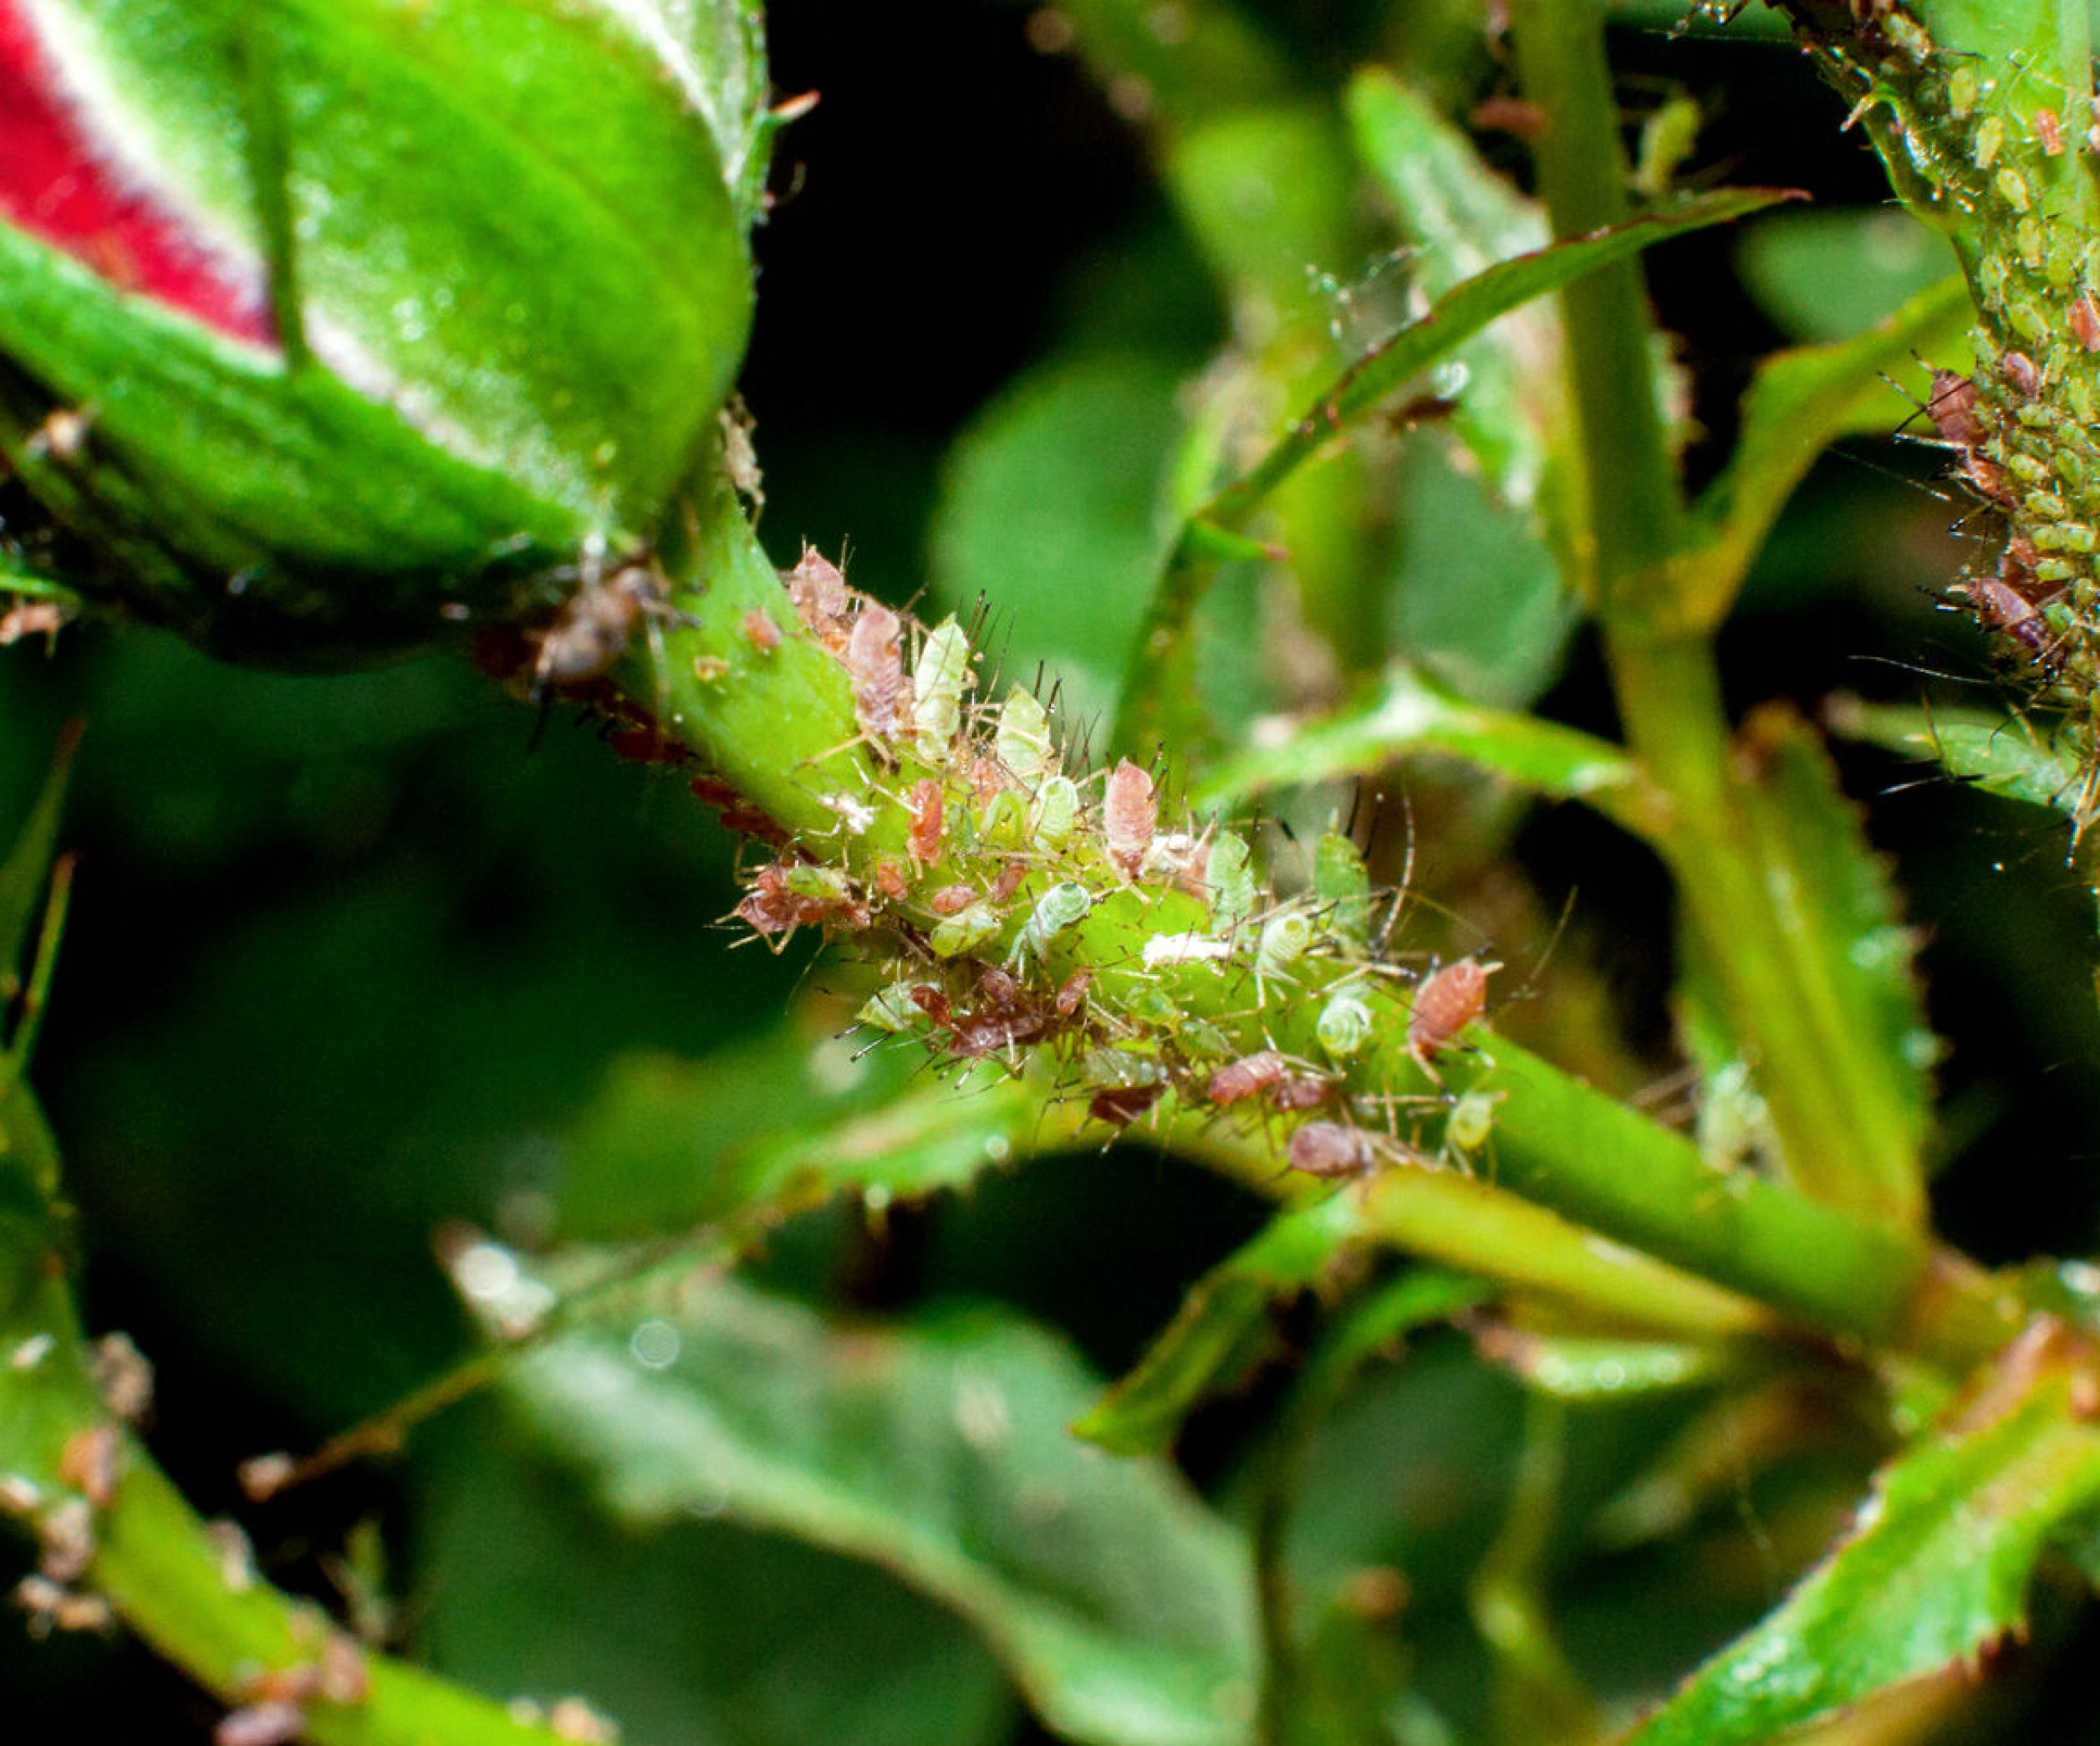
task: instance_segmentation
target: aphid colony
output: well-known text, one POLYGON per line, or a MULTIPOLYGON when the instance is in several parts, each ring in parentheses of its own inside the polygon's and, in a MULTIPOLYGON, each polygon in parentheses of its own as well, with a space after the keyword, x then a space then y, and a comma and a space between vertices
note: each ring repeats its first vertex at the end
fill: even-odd
MULTIPOLYGON (((858 1019, 878 1036, 915 1037, 934 1054, 959 1061, 1021 1061, 1047 1049, 1097 1121, 1119 1126, 1141 1118, 1170 1091, 1184 1105, 1271 1120, 1290 1164, 1318 1175, 1351 1174, 1404 1149, 1387 1113, 1399 1103, 1443 1106, 1440 1096, 1399 1097, 1363 1080, 1393 1065, 1374 1047, 1382 1023, 1428 1075, 1484 1010, 1490 964, 1462 958, 1410 983, 1374 951, 1374 894, 1360 855, 1345 835, 1326 832, 1312 853, 1309 890, 1281 899, 1261 885, 1246 840, 1229 830, 1161 830, 1161 798, 1151 773, 1129 758, 1083 779, 1066 773, 1044 702, 1020 684, 996 702, 980 701, 970 636, 952 617, 927 631, 849 586, 836 567, 811 551, 782 579, 795 620, 845 671, 854 724, 875 771, 869 806, 823 845, 774 842, 777 855, 752 872, 737 916, 774 943, 808 926, 847 938, 887 973, 858 1019)), ((734 812, 736 796, 716 784, 705 795, 734 812)))

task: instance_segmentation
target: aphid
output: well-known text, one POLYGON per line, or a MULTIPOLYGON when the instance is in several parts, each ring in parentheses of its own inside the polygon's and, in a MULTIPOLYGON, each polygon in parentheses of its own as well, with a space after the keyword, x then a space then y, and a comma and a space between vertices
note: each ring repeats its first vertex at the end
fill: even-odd
POLYGON ((2046 618, 2027 595, 2007 581, 1996 577, 1980 577, 1955 585, 1951 590, 1965 598, 1980 625, 1988 631, 2006 636, 2021 643, 2036 661, 2046 661, 2055 653, 2057 642, 2046 618))
POLYGON ((835 654, 845 648, 850 630, 847 620, 851 596, 842 572, 813 547, 806 546, 796 567, 785 574, 782 579, 802 624, 835 654))
POLYGON ((1095 1092, 1088 1101, 1088 1115, 1093 1119, 1114 1126, 1126 1126, 1141 1117, 1163 1095, 1166 1088, 1162 1083, 1130 1086, 1104 1088, 1095 1092))
POLYGON ((2064 150, 2064 142, 2059 118, 2054 110, 2046 107, 2036 110, 2033 118, 2035 131, 2046 156, 2053 157, 2062 155, 2064 150))
POLYGON ((56 1470, 60 1481, 78 1491, 97 1509, 106 1509, 115 1498, 122 1445, 121 1436, 115 1424, 104 1423, 84 1428, 67 1437, 61 1448, 56 1470))
POLYGON ((981 981, 991 1003, 966 1014, 955 1014, 945 993, 936 987, 924 984, 911 989, 912 998, 937 1025, 950 1031, 951 1052, 967 1058, 985 1058, 1038 1033, 1046 1022, 1039 1010, 1023 995, 1012 978, 991 969, 981 981))
POLYGON ((994 904, 1002 904, 1009 901, 1027 879, 1029 870, 1027 862, 1017 859, 1011 859, 1002 863, 988 893, 987 901, 994 904))
POLYGON ((1314 1108, 1327 1101, 1333 1090, 1333 1081, 1316 1074, 1290 1074, 1275 1082, 1268 1090, 1268 1101, 1280 1111, 1294 1111, 1314 1108))
POLYGON ((1951 447, 1964 452, 1978 447, 1987 436, 1987 429, 1976 413, 1976 391, 1973 380, 1957 372, 1937 369, 1932 372, 1930 392, 1925 409, 1941 439, 1951 447))
POLYGON ((64 464, 78 459, 84 451, 88 435, 94 421, 92 411, 83 408, 58 407, 50 411, 23 443, 23 454, 31 459, 48 459, 64 464))
POLYGON ((212 1729, 213 1746, 283 1746, 298 1738, 307 1730, 307 1716, 298 1705, 276 1701, 267 1701, 242 1706, 227 1713, 212 1729))
POLYGON ((2041 391, 2042 375, 2031 359, 2018 350, 2008 350, 2001 355, 1998 361, 2001 371, 2010 385, 2024 398, 2031 400, 2041 391))
POLYGON ((1002 788, 992 797, 977 824, 980 840, 996 848, 1017 849, 1024 846, 1028 832, 1028 804, 1021 789, 1002 788))
POLYGON ((1345 990, 1333 996, 1323 1008, 1316 1024, 1316 1034, 1323 1050, 1337 1060, 1348 1060, 1361 1051, 1370 1039, 1374 1024, 1369 1006, 1357 995, 1345 990))
POLYGON ((1088 990, 1094 978, 1094 972, 1083 967, 1072 973, 1059 988, 1054 1000, 1055 1008, 1060 1016, 1069 1018, 1077 1013, 1084 1002, 1088 990))
POLYGON ((939 761, 944 759, 960 728, 961 700, 967 682, 971 652, 968 637, 951 615, 928 635, 914 671, 913 725, 922 753, 939 761))
POLYGON ((84 1595, 37 1574, 24 1577, 13 1590, 11 1599, 28 1616, 28 1628, 32 1637, 43 1638, 54 1629, 64 1631, 105 1631, 114 1628, 115 1615, 107 1601, 96 1595, 84 1595))
POLYGON ((39 1518, 36 1524, 39 1544, 38 1570, 56 1583, 70 1584, 84 1575, 94 1560, 96 1547, 92 1507, 84 1497, 69 1497, 56 1503, 39 1518))
POLYGON ((1375 1163, 1375 1153, 1370 1139, 1358 1129, 1332 1121, 1314 1121, 1302 1124, 1292 1135, 1286 1151, 1290 1167, 1325 1179, 1360 1174, 1375 1163))
POLYGON ((2087 352, 2100 350, 2100 307, 2088 293, 2073 299, 2067 311, 2069 324, 2082 348, 2087 352))
POLYGON ((1369 947, 1371 903, 1369 876, 1358 852, 1348 837, 1337 831, 1323 831, 1318 841, 1314 853, 1313 887, 1316 897, 1327 911, 1327 932, 1340 942, 1359 952, 1369 947))
POLYGON ((866 927, 871 919, 866 904, 855 894, 849 881, 834 870, 803 863, 773 863, 758 870, 751 888, 734 912, 762 936, 786 934, 799 926, 835 923, 855 929, 866 927))
POLYGON ((1024 686, 1016 684, 1001 708, 995 732, 994 749, 998 762, 1012 775, 1030 786, 1056 767, 1058 759, 1050 737, 1047 713, 1041 702, 1024 686))
POLYGON ((770 615, 760 609, 754 608, 745 612, 742 622, 743 633, 747 640, 762 654, 767 654, 777 648, 782 639, 782 634, 778 625, 770 615))
POLYGON ((1082 1058, 1078 1066, 1082 1078, 1089 1086, 1124 1089, 1161 1084, 1165 1075, 1157 1059, 1125 1049, 1104 1048, 1088 1050, 1082 1058))
POLYGON ((1203 880, 1211 892, 1211 925, 1214 932, 1230 932, 1249 916, 1256 906, 1256 891, 1250 849, 1245 840, 1229 831, 1219 833, 1211 844, 1203 880))
POLYGON ((853 683, 855 717, 861 731, 880 746, 897 733, 910 702, 909 688, 904 673, 900 641, 901 621, 895 612, 871 600, 864 604, 849 633, 844 661, 853 683))
POLYGON ((997 912, 982 903, 974 902, 935 925, 929 937, 929 946, 936 956, 946 959, 971 953, 993 938, 1000 931, 1001 919, 997 912))
POLYGON ((1215 1071, 1207 1085, 1207 1095, 1213 1103, 1225 1106, 1256 1094, 1283 1078, 1290 1070, 1284 1056, 1275 1050, 1262 1050, 1242 1057, 1215 1071))
POLYGON ((1141 870, 1156 830, 1158 809, 1153 781, 1148 773, 1127 758, 1121 760, 1108 778, 1102 813, 1104 845, 1109 860, 1126 880, 1134 880, 1141 870))
POLYGON ((533 673, 535 690, 543 692, 548 687, 584 683, 604 675, 624 655, 635 626, 645 612, 661 605, 660 590, 644 564, 624 564, 601 579, 585 581, 544 628, 533 634, 533 673))
POLYGON ((1430 1058, 1451 1048, 1461 1034, 1484 1014, 1488 977, 1501 965, 1465 957, 1432 973, 1417 989, 1407 1029, 1408 1053, 1433 1080, 1439 1080, 1430 1058))
POLYGON ((953 916, 976 900, 977 894, 973 887, 962 884, 954 884, 937 889, 927 899, 928 906, 937 916, 953 916))
POLYGON ((864 1003, 855 1017, 859 1024, 894 1035, 911 1029, 915 1022, 915 1008, 911 985, 899 981, 879 990, 864 1003))
POLYGON ((1079 814, 1080 798, 1078 787, 1070 779, 1061 774, 1047 778, 1037 789, 1032 815, 1031 833, 1032 845, 1038 850, 1053 853, 1063 850, 1069 842, 1079 814))
POLYGON ((1445 1148, 1460 1161, 1468 1159, 1485 1145, 1491 1134, 1496 1105, 1506 1094, 1474 1090, 1463 1094, 1452 1106, 1445 1123, 1444 1137, 1445 1148))
POLYGON ((922 865, 930 865, 940 858, 945 818, 945 793, 940 784, 929 778, 915 782, 909 796, 910 819, 908 832, 908 845, 913 859, 922 865))
POLYGON ((1030 951, 1038 957, 1047 957, 1052 939, 1082 920, 1093 907, 1093 896, 1083 884, 1067 881, 1051 885, 1036 901, 1016 943, 1016 955, 1030 951))
POLYGON ((1232 948, 1229 942, 1200 934, 1149 935, 1142 948, 1142 961, 1148 971, 1164 965, 1222 961, 1231 957, 1232 948))
POLYGON ((885 855, 876 861, 874 870, 875 882, 886 897, 893 901, 901 900, 907 895, 909 886, 903 869, 895 859, 885 855))
POLYGON ((1255 964, 1256 977, 1288 980, 1288 967, 1302 957, 1312 942, 1313 928, 1311 918, 1303 911, 1293 910, 1277 915, 1264 924, 1258 938, 1255 964))
POLYGON ((54 639, 67 620, 64 610, 56 601, 33 600, 21 601, 0 617, 0 647, 9 646, 28 636, 38 634, 54 639))

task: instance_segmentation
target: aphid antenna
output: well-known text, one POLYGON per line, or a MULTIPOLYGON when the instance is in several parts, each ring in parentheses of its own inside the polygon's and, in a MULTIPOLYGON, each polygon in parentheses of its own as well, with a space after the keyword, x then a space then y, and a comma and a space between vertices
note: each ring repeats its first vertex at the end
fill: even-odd
POLYGON ((1994 677, 1975 674, 1965 675, 1926 666, 1916 661, 1878 654, 1857 653, 1846 657, 1851 662, 1890 667, 1904 673, 1965 687, 1990 688, 1996 687, 1999 682, 1994 677))

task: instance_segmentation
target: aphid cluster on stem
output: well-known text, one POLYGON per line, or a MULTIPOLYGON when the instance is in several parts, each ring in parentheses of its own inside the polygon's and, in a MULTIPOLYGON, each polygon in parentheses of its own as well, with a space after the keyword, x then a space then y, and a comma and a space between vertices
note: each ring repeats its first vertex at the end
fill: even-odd
MULTIPOLYGON (((858 787, 824 795, 841 827, 783 840, 748 875, 737 917, 775 946, 804 927, 844 937, 880 975, 857 1019, 879 1042, 895 1037, 957 1064, 1052 1062, 1098 1123, 1119 1128, 1166 1109, 1265 1132, 1288 1165, 1323 1177, 1357 1174, 1389 1156, 1425 1154, 1376 1126, 1399 1103, 1450 1105, 1450 1096, 1419 1089, 1484 1010, 1490 964, 1469 957, 1414 979, 1384 962, 1372 922, 1379 901, 1359 851, 1346 835, 1325 832, 1309 858, 1305 889, 1279 895, 1261 880, 1247 840, 1230 830, 1176 828, 1153 772, 1129 757, 1086 775, 1067 772, 1047 706, 1025 684, 981 692, 970 636, 953 617, 929 630, 853 589, 835 564, 810 550, 782 578, 785 612, 747 612, 734 633, 769 660, 806 657, 751 634, 753 617, 823 652, 839 672, 840 752, 859 747, 858 787)), ((706 779, 696 786, 731 814, 743 804, 706 779)))

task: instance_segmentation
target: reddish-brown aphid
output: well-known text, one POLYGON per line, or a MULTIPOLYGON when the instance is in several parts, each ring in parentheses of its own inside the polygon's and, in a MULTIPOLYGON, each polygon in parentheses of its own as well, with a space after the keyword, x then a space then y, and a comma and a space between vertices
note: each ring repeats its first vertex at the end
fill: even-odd
POLYGON ((1104 847, 1110 860, 1127 880, 1136 880, 1156 831, 1158 807, 1153 781, 1146 771, 1125 758, 1108 777, 1102 813, 1104 847))
POLYGON ((2001 371, 2010 385, 2024 398, 2031 399, 2041 391, 2041 373, 2032 360, 2022 352, 2010 350, 2000 355, 1999 363, 2001 371))
POLYGON ((665 737, 656 726, 651 725, 627 728, 612 733, 606 741, 614 755, 624 761, 645 764, 674 764, 682 763, 692 756, 687 749, 665 737))
POLYGON ((988 901, 995 905, 1009 901, 1027 876, 1029 870, 1027 862, 1017 859, 1007 860, 1002 864, 988 895, 988 901))
POLYGON ((1333 1177, 1361 1174, 1376 1161, 1371 1141, 1361 1131, 1343 1124, 1323 1120, 1304 1123, 1292 1134, 1287 1153, 1289 1167, 1314 1177, 1333 1177))
POLYGON ((690 785, 691 792, 703 803, 718 809, 725 828, 757 839, 777 848, 786 846, 788 835, 768 815, 747 804, 731 785, 713 775, 694 778, 690 785))
POLYGON ((974 902, 977 895, 973 888, 966 885, 956 884, 942 887, 934 891, 927 900, 929 908, 938 916, 947 916, 957 914, 974 902))
POLYGON ((941 850, 945 816, 945 794, 940 784, 929 778, 915 782, 909 795, 910 821, 908 835, 909 847, 913 858, 924 866, 939 860, 941 850))
POLYGON ((1058 988, 1054 1003, 1057 1012, 1063 1017, 1071 1017, 1080 1009, 1093 978, 1093 972, 1083 968, 1073 973, 1058 988))
POLYGON ((643 565, 629 563, 599 581, 582 586, 536 636, 533 668, 535 687, 579 685, 604 676, 624 653, 636 624, 658 598, 655 585, 643 565))
POLYGON ((762 654, 769 653, 777 647, 782 640, 780 628, 770 615, 759 608, 746 611, 742 621, 743 633, 747 640, 762 654))
POLYGON ((2090 294, 2082 294, 2072 301, 2067 311, 2069 324, 2082 348, 2087 352, 2100 350, 2100 308, 2090 294))
POLYGON ((121 1443, 121 1437, 115 1425, 104 1423, 84 1429, 69 1435, 61 1448, 57 1469, 59 1479, 80 1492, 95 1509, 107 1509, 115 1498, 121 1443))
POLYGON ((813 547, 806 547, 799 561, 782 579, 801 622, 835 654, 845 649, 849 634, 848 615, 851 596, 842 572, 813 547))
POLYGON ((1484 1014, 1488 978, 1501 965, 1465 957, 1435 971, 1421 983, 1416 993, 1408 1028, 1408 1052, 1434 1079, 1437 1077, 1430 1057, 1450 1048, 1461 1034, 1484 1014))
POLYGON ((1332 1089, 1332 1081, 1317 1075, 1287 1075, 1269 1088, 1268 1099, 1274 1107, 1282 1111, 1295 1111, 1314 1108, 1326 1101, 1332 1089))
POLYGON ((895 734, 909 707, 910 694, 904 672, 900 639, 901 622, 895 612, 871 600, 864 605, 849 634, 844 659, 853 682, 855 717, 862 732, 879 743, 895 734))
POLYGON ((1285 1058, 1275 1050, 1262 1050, 1245 1056, 1215 1071, 1209 1082, 1206 1093, 1212 1102, 1224 1106, 1258 1093, 1283 1078, 1289 1070, 1285 1058))
POLYGON ((849 896, 831 896, 794 891, 788 883, 788 867, 778 862, 760 868, 750 891, 738 905, 735 912, 762 937, 787 933, 798 927, 834 922, 852 929, 865 928, 871 920, 866 904, 849 896))
POLYGON ((904 871, 898 863, 891 858, 883 857, 875 863, 874 875, 876 883, 886 897, 893 901, 900 900, 906 896, 909 887, 904 871))
POLYGON ((27 600, 18 605, 0 617, 0 647, 8 646, 33 634, 54 637, 65 623, 65 614, 57 603, 46 600, 27 600))
POLYGON ((1997 577, 1982 577, 1956 585, 1953 590, 1965 597, 1979 624, 1988 631, 2009 636, 2022 644, 2036 661, 2046 661, 2054 651, 2054 636, 2046 619, 2033 601, 2011 582, 1997 577))
POLYGON ((2053 157, 2062 155, 2064 144, 2060 120, 2054 110, 2045 107, 2037 110, 2033 118, 2035 131, 2046 156, 2053 157))
POLYGON ((1119 1127, 1126 1126, 1141 1117, 1162 1095, 1165 1088, 1162 1084, 1154 1083, 1129 1086, 1102 1088, 1089 1099, 1088 1113, 1093 1119, 1119 1127))
POLYGON ((1973 380, 1955 371, 1936 370, 1932 372, 1930 392, 1925 409, 1941 439, 1951 447, 1965 452, 1982 443, 1988 432, 1975 411, 1976 391, 1973 380))
POLYGON ((1511 95, 1494 95, 1476 103, 1468 117, 1471 125, 1479 130, 1503 131, 1529 142, 1543 137, 1549 125, 1546 112, 1540 105, 1511 95))

